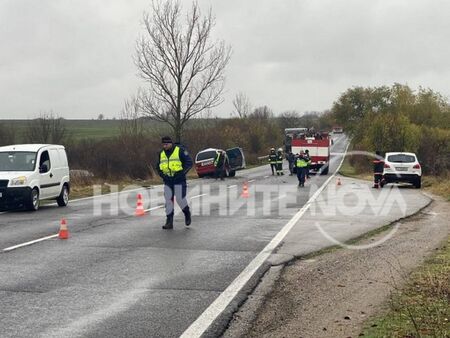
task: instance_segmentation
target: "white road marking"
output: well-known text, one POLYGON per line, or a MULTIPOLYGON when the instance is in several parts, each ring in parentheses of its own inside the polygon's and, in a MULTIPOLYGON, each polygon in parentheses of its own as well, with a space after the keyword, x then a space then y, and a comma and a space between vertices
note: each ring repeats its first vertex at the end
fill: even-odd
POLYGON ((226 188, 229 189, 237 187, 237 185, 231 185, 226 188))
POLYGON ((248 183, 251 183, 256 181, 256 179, 251 179, 253 180, 248 180, 248 183))
POLYGON ((263 177, 266 178, 270 177, 271 176, 267 175, 265 176, 263 177))
POLYGON ((43 241, 53 238, 57 237, 59 235, 57 234, 53 234, 55 235, 48 236, 35 240, 20 244, 3 249, 3 252, 6 252, 11 251, 15 249, 27 246, 43 241))
POLYGON ((149 212, 150 211, 159 209, 164 207, 164 205, 160 205, 147 209, 143 210, 146 212, 149 212))
MULTIPOLYGON (((216 299, 186 330, 180 337, 184 338, 199 337, 203 335, 214 321, 226 308, 235 297, 271 254, 274 249, 278 246, 287 234, 294 226, 317 198, 320 194, 334 177, 339 170, 345 158, 343 157, 337 169, 322 185, 307 202, 280 231, 272 240, 249 264, 239 275, 216 299)), ((347 152, 348 144, 345 152, 347 152)))
POLYGON ((197 195, 190 198, 191 200, 197 198, 199 198, 203 196, 206 196, 208 194, 199 194, 201 195, 197 195))

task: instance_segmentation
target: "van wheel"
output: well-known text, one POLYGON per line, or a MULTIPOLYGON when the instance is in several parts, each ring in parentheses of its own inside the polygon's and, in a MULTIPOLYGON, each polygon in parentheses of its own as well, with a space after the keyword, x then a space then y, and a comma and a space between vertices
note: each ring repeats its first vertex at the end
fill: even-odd
POLYGON ((234 171, 230 171, 228 176, 231 177, 235 177, 236 173, 236 171, 232 170, 234 171))
POLYGON ((63 207, 67 206, 69 202, 69 191, 67 185, 64 185, 62 189, 60 194, 56 200, 58 205, 58 206, 63 207))
POLYGON ((39 208, 40 203, 39 196, 39 192, 37 188, 34 188, 31 192, 29 200, 26 206, 28 210, 33 211, 37 211, 39 208))

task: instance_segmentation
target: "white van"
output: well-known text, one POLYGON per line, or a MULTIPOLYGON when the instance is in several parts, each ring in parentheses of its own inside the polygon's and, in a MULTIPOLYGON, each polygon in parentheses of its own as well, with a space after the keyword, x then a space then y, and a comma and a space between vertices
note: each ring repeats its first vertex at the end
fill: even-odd
POLYGON ((70 186, 68 160, 64 146, 58 145, 29 144, 0 147, 0 210, 6 210, 18 207, 23 207, 34 211, 39 210, 40 200, 56 200, 59 206, 67 206, 69 199, 70 186))

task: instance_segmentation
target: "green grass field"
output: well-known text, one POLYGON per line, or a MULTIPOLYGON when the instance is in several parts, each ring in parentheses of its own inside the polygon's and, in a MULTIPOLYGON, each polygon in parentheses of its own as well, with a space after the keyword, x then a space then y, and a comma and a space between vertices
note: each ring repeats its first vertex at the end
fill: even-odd
MULTIPOLYGON (((69 135, 70 140, 76 141, 89 138, 98 140, 113 137, 119 133, 121 122, 120 120, 78 120, 64 119, 64 125, 69 135)), ((34 121, 32 120, 0 120, 0 125, 9 128, 13 128, 15 132, 15 143, 21 143, 25 142, 25 132, 28 125, 34 121)), ((172 133, 166 124, 159 122, 146 120, 144 123, 144 127, 147 131, 148 134, 172 133)), ((193 127, 198 123, 214 123, 215 119, 193 119, 186 124, 187 128, 193 127)))

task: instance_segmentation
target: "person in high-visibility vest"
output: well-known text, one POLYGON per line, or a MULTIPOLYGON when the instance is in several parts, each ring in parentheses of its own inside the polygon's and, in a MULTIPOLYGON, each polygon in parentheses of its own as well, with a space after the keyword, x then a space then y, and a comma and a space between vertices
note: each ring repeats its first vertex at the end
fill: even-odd
POLYGON ((299 183, 298 187, 304 187, 306 172, 308 164, 309 159, 305 157, 303 150, 297 158, 296 162, 297 176, 299 183))
POLYGON ((273 175, 275 175, 275 173, 277 166, 277 157, 278 159, 276 152, 275 153, 275 148, 271 148, 268 160, 271 168, 272 174, 273 175))
POLYGON ((216 181, 219 177, 222 180, 224 180, 225 173, 226 171, 227 159, 226 152, 224 151, 218 151, 216 157, 214 161, 215 171, 215 177, 216 181))
POLYGON ((276 167, 277 175, 284 175, 283 168, 282 170, 283 160, 283 155, 281 147, 279 150, 278 148, 277 154, 276 167))
POLYGON ((167 136, 162 138, 162 149, 159 155, 156 167, 160 176, 164 182, 164 191, 166 215, 166 222, 162 229, 173 229, 174 207, 174 196, 185 216, 185 223, 188 227, 191 223, 191 212, 186 197, 187 193, 186 174, 193 167, 193 162, 189 154, 186 149, 179 145, 174 145, 171 138, 167 136))
POLYGON ((305 149, 304 154, 305 159, 307 160, 308 164, 305 170, 306 170, 306 178, 309 179, 310 179, 310 171, 311 159, 309 154, 309 150, 307 149, 305 149))

